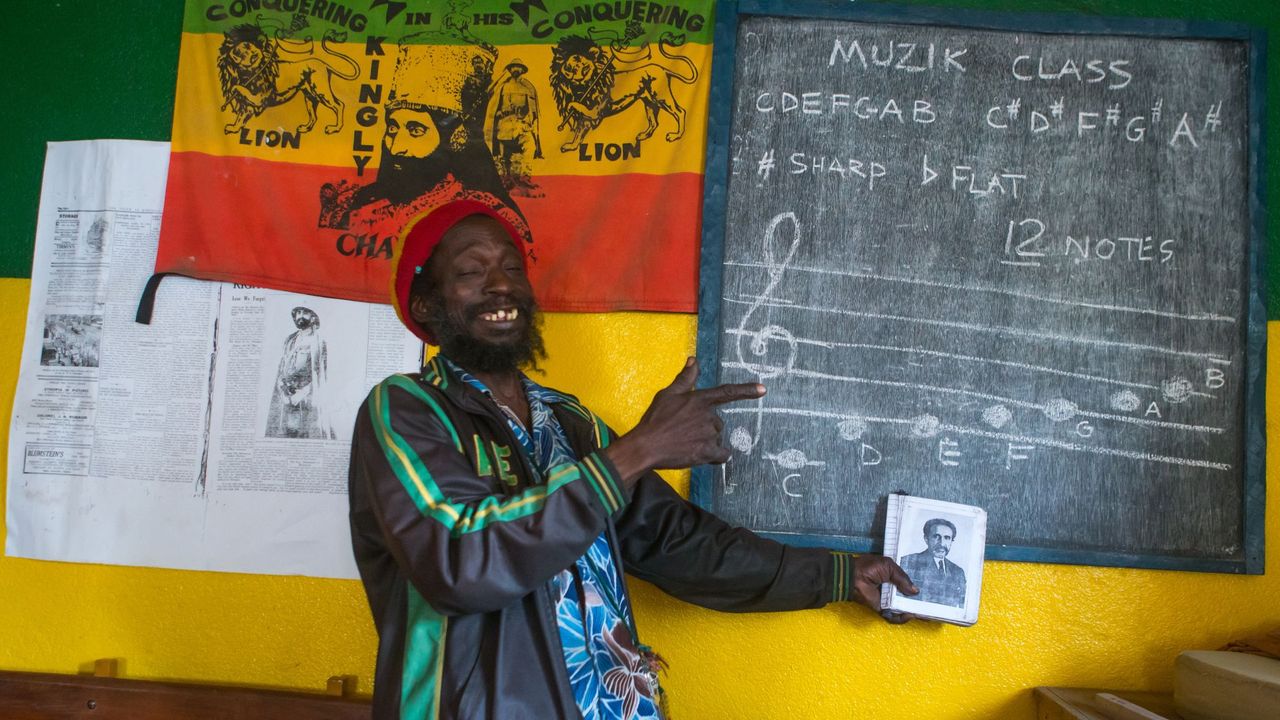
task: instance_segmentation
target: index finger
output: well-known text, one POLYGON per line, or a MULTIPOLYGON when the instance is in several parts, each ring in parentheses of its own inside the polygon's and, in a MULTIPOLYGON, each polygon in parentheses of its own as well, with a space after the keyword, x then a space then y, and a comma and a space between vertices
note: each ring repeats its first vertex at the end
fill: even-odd
POLYGON ((743 383, 739 384, 726 384, 698 391, 697 394, 712 404, 717 405, 736 401, 756 399, 762 397, 766 391, 764 385, 757 383, 743 383))

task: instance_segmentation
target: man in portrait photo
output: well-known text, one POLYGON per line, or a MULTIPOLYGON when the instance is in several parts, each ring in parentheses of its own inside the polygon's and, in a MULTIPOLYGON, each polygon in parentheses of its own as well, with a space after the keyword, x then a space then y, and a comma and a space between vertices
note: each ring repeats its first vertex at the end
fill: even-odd
POLYGON ((900 565, 920 589, 920 594, 911 599, 961 608, 965 605, 966 583, 964 569, 947 558, 957 533, 955 524, 943 518, 933 518, 924 523, 923 534, 927 547, 924 551, 904 556, 900 560, 900 565))
POLYGON ((285 339, 269 406, 266 437, 278 438, 335 439, 336 435, 325 407, 328 369, 327 344, 319 334, 320 319, 314 311, 306 307, 295 307, 291 312, 294 325, 297 329, 285 339))

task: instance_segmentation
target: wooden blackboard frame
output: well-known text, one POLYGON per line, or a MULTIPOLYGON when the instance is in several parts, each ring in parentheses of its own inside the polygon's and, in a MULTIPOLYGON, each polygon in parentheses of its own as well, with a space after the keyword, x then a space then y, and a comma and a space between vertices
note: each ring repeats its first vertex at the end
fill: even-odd
MULTIPOLYGON (((721 307, 733 91, 737 30, 743 17, 756 15, 877 22, 1043 33, 1241 40, 1249 47, 1249 203, 1250 223, 1244 403, 1243 544, 1241 559, 1209 558, 988 544, 987 559, 1242 574, 1264 573, 1266 315, 1263 303, 1264 244, 1265 238, 1263 193, 1266 37, 1264 31, 1242 24, 1212 22, 1037 14, 1019 14, 807 0, 719 0, 715 27, 702 224, 697 347, 701 387, 719 383, 719 342, 724 330, 721 307)), ((881 548, 879 539, 764 532, 759 534, 793 545, 865 552, 881 548)), ((708 465, 693 468, 690 498, 697 506, 714 511, 712 491, 717 469, 708 465)))

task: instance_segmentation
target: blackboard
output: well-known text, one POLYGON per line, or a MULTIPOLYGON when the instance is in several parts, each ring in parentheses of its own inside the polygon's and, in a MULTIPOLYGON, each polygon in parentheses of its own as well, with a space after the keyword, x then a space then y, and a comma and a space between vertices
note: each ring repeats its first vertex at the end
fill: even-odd
POLYGON ((761 402, 724 409, 724 440, 735 451, 726 466, 695 468, 692 499, 730 521, 787 542, 864 551, 879 546, 876 507, 894 490, 980 506, 988 510, 988 558, 1228 572, 1262 572, 1265 317, 1261 302, 1261 37, 1240 26, 966 13, 825 3, 730 2, 718 7, 703 237, 698 344, 703 383, 762 381, 770 390, 761 402))

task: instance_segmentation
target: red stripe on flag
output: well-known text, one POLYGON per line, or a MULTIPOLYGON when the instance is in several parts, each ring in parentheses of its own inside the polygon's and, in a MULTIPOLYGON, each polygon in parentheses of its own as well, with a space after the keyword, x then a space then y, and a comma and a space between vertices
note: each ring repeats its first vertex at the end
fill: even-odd
MULTIPOLYGON (((375 302, 388 302, 390 262, 366 257, 376 249, 368 245, 356 253, 360 241, 337 230, 319 228, 319 189, 324 183, 356 179, 350 169, 214 156, 198 153, 172 154, 156 270, 206 279, 229 281, 306 293, 375 302)), ((621 309, 696 312, 698 244, 702 177, 692 172, 666 175, 560 176, 536 178, 546 197, 517 199, 533 230, 535 262, 531 264, 531 277, 540 305, 547 311, 603 312, 621 309)))
POLYGON ((674 175, 561 176, 538 178, 547 198, 522 203, 534 235, 536 260, 530 278, 544 310, 596 312, 628 309, 685 312, 696 312, 702 176, 693 172, 674 175))

